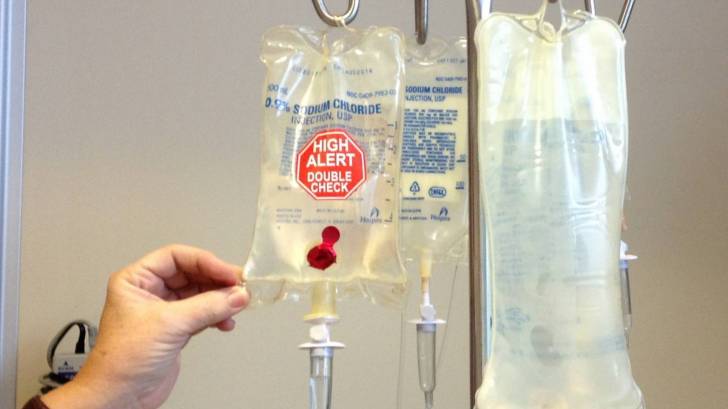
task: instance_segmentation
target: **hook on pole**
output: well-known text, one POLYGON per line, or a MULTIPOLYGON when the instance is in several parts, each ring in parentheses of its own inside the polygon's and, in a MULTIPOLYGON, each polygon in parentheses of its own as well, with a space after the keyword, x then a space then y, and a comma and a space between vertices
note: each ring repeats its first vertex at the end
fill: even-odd
POLYGON ((635 0, 625 0, 619 19, 619 26, 623 33, 625 32, 631 17, 635 2, 635 0))
POLYGON ((585 11, 590 14, 592 15, 596 15, 595 0, 585 0, 585 11))
POLYGON ((418 44, 422 45, 426 43, 428 32, 429 10, 428 4, 430 0, 415 0, 415 26, 417 41, 418 44))
POLYGON ((342 15, 334 15, 330 13, 325 3, 325 0, 312 0, 316 12, 322 21, 330 26, 335 27, 347 26, 355 19, 358 13, 359 9, 360 0, 348 0, 348 10, 342 15))
MULTIPOLYGON (((622 32, 625 32, 631 16, 633 9, 636 0, 625 0, 622 7, 620 15, 618 21, 618 25, 622 32)), ((585 0, 585 11, 592 15, 596 15, 595 0, 585 0)))

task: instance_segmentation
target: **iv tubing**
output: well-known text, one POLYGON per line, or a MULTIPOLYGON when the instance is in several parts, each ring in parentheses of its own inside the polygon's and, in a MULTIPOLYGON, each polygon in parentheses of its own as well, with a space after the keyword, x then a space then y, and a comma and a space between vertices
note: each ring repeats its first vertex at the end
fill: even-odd
POLYGON ((620 276, 622 295, 623 324, 628 347, 629 345, 629 338, 632 326, 632 314, 631 295, 629 271, 626 261, 620 269, 621 278, 620 276))
MULTIPOLYGON (((452 306, 455 292, 455 288, 457 280, 460 260, 458 260, 455 265, 451 282, 449 298, 447 308, 447 312, 445 318, 445 322, 450 322, 450 318, 452 310, 452 306)), ((440 370, 442 363, 443 356, 445 352, 447 344, 448 334, 449 332, 447 327, 445 327, 443 333, 441 341, 441 346, 437 356, 436 370, 440 370)))
MULTIPOLYGON (((407 322, 404 318, 404 310, 401 317, 400 345, 398 375, 396 400, 396 409, 402 409, 405 359, 407 348, 407 344, 405 335, 405 323, 407 322)), ((449 296, 450 297, 447 305, 446 322, 449 320, 452 309, 456 283, 457 278, 461 261, 459 256, 458 260, 455 264, 450 285, 449 296)), ((447 343, 448 335, 448 330, 446 326, 442 336, 442 346, 438 352, 437 350, 435 370, 440 370, 447 343)))
MULTIPOLYGON (((423 249, 421 254, 420 265, 421 294, 422 298, 422 306, 431 306, 430 297, 430 291, 429 284, 432 273, 432 251, 429 249, 423 249)), ((421 317, 425 320, 429 317, 421 317)))
POLYGON ((403 309, 400 314, 400 345, 399 352, 398 373, 397 382, 396 405, 396 409, 402 409, 404 379, 405 354, 406 344, 405 330, 406 328, 405 312, 403 309))
POLYGON ((310 349, 310 368, 309 391, 309 407, 312 409, 330 409, 331 405, 332 383, 333 348, 328 347, 310 349))
POLYGON ((622 308, 623 324, 627 346, 629 346, 629 338, 632 327, 632 308, 630 283, 629 262, 637 259, 637 256, 628 254, 628 245, 623 241, 620 242, 620 257, 619 264, 622 308))
POLYGON ((413 321, 416 325, 417 335, 417 357, 420 388, 424 393, 426 409, 432 409, 434 402, 434 391, 436 384, 436 372, 437 354, 436 356, 437 325, 445 323, 444 321, 436 319, 436 312, 434 307, 431 302, 430 293, 430 280, 432 273, 432 268, 433 258, 431 249, 423 249, 421 253, 420 264, 420 288, 421 292, 420 319, 413 321))
POLYGON ((344 348, 343 344, 331 340, 330 325, 338 321, 336 310, 335 287, 333 283, 323 281, 314 285, 312 296, 312 309, 310 314, 306 315, 304 319, 312 325, 309 331, 310 342, 300 345, 300 348, 309 350, 310 360, 309 383, 309 409, 331 409, 331 403, 333 376, 333 357, 335 349, 344 348))

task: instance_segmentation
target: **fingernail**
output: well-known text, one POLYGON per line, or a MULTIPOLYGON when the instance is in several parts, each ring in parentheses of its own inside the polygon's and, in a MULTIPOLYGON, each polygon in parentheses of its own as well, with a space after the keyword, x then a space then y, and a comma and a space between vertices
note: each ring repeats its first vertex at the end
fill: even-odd
POLYGON ((247 305, 248 301, 248 296, 247 292, 244 288, 238 287, 234 287, 234 288, 227 298, 230 307, 234 309, 238 309, 243 307, 247 305))

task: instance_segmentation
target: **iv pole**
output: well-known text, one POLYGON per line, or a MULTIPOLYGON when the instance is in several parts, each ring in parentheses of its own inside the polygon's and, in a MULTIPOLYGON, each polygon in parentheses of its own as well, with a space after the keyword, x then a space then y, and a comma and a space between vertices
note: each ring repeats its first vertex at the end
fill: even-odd
POLYGON ((487 303, 485 299, 484 276, 482 267, 481 224, 480 218, 481 214, 479 185, 478 144, 478 100, 477 55, 474 40, 474 33, 478 22, 490 13, 492 5, 491 0, 466 0, 467 40, 468 62, 468 154, 469 176, 468 180, 469 236, 469 314, 470 378, 470 407, 475 407, 475 395, 482 381, 483 367, 485 359, 484 352, 484 339, 489 327, 484 321, 487 317, 483 310, 487 303))

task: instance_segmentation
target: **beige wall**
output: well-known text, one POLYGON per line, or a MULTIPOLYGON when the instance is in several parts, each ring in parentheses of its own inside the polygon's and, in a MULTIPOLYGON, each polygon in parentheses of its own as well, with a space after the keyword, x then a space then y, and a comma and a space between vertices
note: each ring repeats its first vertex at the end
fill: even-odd
MULTIPOLYGON (((37 377, 48 370, 44 362, 47 342, 61 325, 72 318, 99 319, 107 274, 155 247, 170 242, 183 242, 211 249, 229 261, 243 262, 250 244, 257 192, 261 69, 257 56, 259 36, 271 24, 319 24, 308 0, 74 1, 29 1, 28 62, 18 400, 25 400, 38 390, 37 377)), ((728 220, 728 169, 724 161, 728 154, 728 41, 724 21, 728 16, 728 2, 719 0, 695 2, 639 0, 628 35, 628 72, 632 137, 627 215, 631 226, 627 238, 640 260, 633 265, 635 330, 632 341, 633 369, 652 409, 724 409, 728 400, 728 220)), ((305 307, 286 304, 242 314, 233 334, 205 333, 191 342, 184 355, 182 377, 166 408, 287 408, 306 407, 307 356, 294 347, 306 338, 307 328, 299 319, 305 307)), ((401 314, 351 302, 341 311, 345 318, 335 334, 350 347, 336 356, 335 405, 339 409, 394 408, 401 314)), ((467 314, 465 273, 456 280, 453 310, 437 398, 442 407, 462 408, 467 406, 467 314)), ((391 24, 412 31, 412 1, 363 0, 358 25, 391 24)), ((464 32, 463 1, 432 1, 431 31, 453 36, 464 32)), ((412 358, 412 339, 408 339, 403 407, 421 407, 412 358)), ((512 11, 537 7, 537 0, 514 3, 512 11)), ((599 1, 605 13, 614 13, 616 1, 599 1)), ((449 277, 440 277, 439 291, 446 294, 449 277)))

